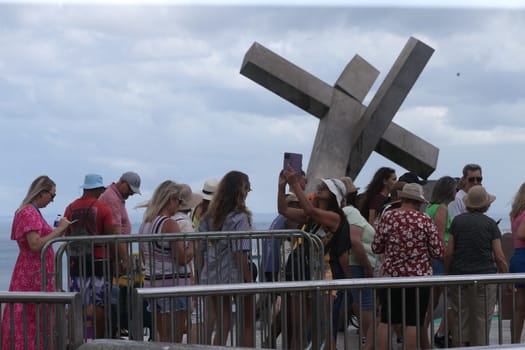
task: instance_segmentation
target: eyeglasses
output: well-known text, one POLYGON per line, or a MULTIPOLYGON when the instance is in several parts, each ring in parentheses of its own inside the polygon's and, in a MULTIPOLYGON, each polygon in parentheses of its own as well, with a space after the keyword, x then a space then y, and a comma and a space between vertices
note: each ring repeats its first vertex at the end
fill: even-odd
POLYGON ((482 177, 470 177, 466 179, 469 181, 467 182, 471 183, 478 182, 476 183, 481 183, 483 179, 482 177))
POLYGON ((51 200, 52 200, 56 197, 56 193, 52 193, 51 191, 45 190, 45 192, 47 192, 50 196, 51 200))

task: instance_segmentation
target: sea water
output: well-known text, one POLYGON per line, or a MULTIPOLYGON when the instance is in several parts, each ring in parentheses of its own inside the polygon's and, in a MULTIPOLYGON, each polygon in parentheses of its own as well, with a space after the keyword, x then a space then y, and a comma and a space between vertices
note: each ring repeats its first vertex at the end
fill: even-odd
MULTIPOLYGON (((11 231, 12 217, 0 216, 0 291, 8 291, 12 273, 18 256, 19 251, 17 243, 10 239, 11 231)), ((270 224, 268 221, 268 216, 265 214, 260 215, 254 214, 255 228, 258 229, 263 230, 268 229, 270 224)), ((133 225, 132 232, 137 233, 141 223, 134 223, 133 225)))

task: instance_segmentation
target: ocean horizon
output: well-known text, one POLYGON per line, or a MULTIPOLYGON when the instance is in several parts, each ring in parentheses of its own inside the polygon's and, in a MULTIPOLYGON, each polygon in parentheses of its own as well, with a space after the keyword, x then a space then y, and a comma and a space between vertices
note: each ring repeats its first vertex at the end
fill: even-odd
MULTIPOLYGON (((10 239, 11 233, 12 216, 4 216, 0 216, 0 291, 8 291, 13 270, 19 251, 16 242, 10 239)), ((254 224, 254 228, 258 230, 264 230, 268 229, 273 219, 278 214, 274 213, 253 213, 254 224)), ((501 219, 499 226, 502 233, 510 232, 510 221, 507 214, 495 214, 489 212, 487 215, 497 220, 501 219)), ((140 226, 140 219, 132 218, 133 222, 132 227, 132 232, 137 233, 140 226)), ((54 221, 55 217, 50 218, 45 217, 50 224, 54 221)))
MULTIPOLYGON (((13 216, 0 216, 0 291, 8 291, 12 273, 19 251, 17 243, 10 239, 11 235, 11 228, 13 216)), ((253 217, 255 229, 262 230, 268 229, 273 219, 278 214, 274 213, 254 213, 253 217)), ((131 218, 132 222, 132 233, 137 233, 141 223, 140 218, 131 218)), ((55 218, 54 216, 52 218, 44 216, 48 223, 52 224, 55 218)))

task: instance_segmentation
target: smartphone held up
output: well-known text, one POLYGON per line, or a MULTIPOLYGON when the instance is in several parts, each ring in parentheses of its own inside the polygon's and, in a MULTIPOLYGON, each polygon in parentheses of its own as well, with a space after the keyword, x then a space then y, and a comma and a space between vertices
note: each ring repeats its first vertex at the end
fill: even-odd
POLYGON ((302 170, 302 154, 297 153, 285 152, 284 154, 283 169, 286 170, 290 170, 291 167, 297 175, 300 175, 302 170))

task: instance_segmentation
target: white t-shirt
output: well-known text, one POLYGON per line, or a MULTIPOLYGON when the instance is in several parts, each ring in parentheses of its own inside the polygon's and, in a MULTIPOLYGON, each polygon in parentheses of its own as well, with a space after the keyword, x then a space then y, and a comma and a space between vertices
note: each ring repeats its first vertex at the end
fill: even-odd
MULTIPOLYGON (((375 232, 374 228, 370 225, 366 219, 360 214, 359 210, 352 206, 348 206, 342 209, 346 216, 347 220, 350 225, 355 225, 362 228, 362 237, 361 241, 365 250, 368 259, 373 267, 376 262, 376 255, 372 252, 371 245, 374 238, 375 232)), ((360 264, 351 250, 350 255, 350 266, 355 265, 359 266, 360 264)))
POLYGON ((448 208, 448 209, 451 219, 458 215, 466 212, 466 208, 464 202, 463 203, 463 198, 467 193, 463 190, 461 190, 456 193, 455 200, 449 203, 448 208))

